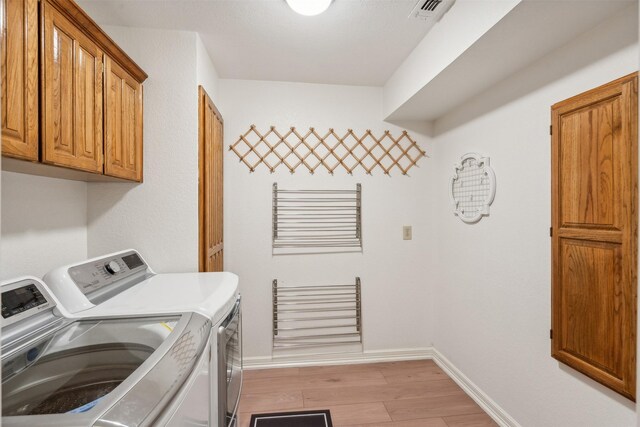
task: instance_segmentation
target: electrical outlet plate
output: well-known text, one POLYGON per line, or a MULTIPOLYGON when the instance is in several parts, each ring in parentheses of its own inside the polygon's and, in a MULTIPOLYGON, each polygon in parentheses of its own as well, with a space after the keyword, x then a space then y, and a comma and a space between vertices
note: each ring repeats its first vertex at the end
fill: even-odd
POLYGON ((412 226, 403 226, 403 240, 412 240, 412 226))

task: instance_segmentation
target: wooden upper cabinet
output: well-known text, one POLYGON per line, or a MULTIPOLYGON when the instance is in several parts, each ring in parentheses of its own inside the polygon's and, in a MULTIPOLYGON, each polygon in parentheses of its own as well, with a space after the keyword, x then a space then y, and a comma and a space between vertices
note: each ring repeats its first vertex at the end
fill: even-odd
POLYGON ((635 73, 554 105, 552 110, 552 350, 553 357, 632 400, 636 397, 636 350, 638 191, 637 74, 635 73))
POLYGON ((42 110, 43 162, 91 172, 102 173, 103 166, 103 51, 68 19, 46 0, 42 4, 42 44, 41 57, 42 75, 41 84, 42 110))
MULTIPOLYGON (((143 109, 142 84, 148 75, 72 0, 0 0, 1 12, 0 50, 2 90, 1 105, 2 119, 2 155, 141 182, 142 178, 143 109)), ((86 179, 86 174, 75 175, 86 179)))
POLYGON ((1 0, 2 18, 0 35, 1 39, 0 51, 2 76, 1 99, 2 154, 7 156, 34 161, 39 160, 38 147, 39 141, 38 124, 38 0, 1 0))
POLYGON ((135 80, 132 76, 110 58, 105 57, 105 118, 105 174, 111 176, 137 181, 142 181, 142 147, 143 129, 142 122, 143 108, 142 85, 135 80))

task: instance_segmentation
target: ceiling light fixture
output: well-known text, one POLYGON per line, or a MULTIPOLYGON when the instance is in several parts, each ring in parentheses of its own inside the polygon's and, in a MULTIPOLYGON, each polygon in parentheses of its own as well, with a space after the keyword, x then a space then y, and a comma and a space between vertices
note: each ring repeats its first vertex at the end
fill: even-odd
POLYGON ((327 10, 333 0, 286 0, 286 1, 290 8, 299 14, 306 16, 314 16, 322 13, 327 10))

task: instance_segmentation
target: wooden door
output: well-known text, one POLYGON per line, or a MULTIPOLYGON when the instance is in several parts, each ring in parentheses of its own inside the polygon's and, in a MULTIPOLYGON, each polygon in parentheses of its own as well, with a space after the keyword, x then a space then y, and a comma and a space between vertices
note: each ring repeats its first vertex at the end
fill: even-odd
POLYGON ((0 33, 1 41, 0 50, 2 77, 1 98, 2 155, 35 161, 39 158, 38 143, 38 7, 38 0, 1 0, 2 17, 0 33))
POLYGON ((199 269, 204 272, 223 271, 223 118, 201 85, 199 91, 199 259, 199 269))
POLYGON ((47 1, 42 0, 41 96, 42 112, 43 162, 98 173, 103 172, 103 51, 68 19, 47 1))
POLYGON ((552 355, 551 356, 634 401, 636 385, 637 232, 638 222, 637 200, 638 182, 637 114, 637 74, 630 75, 554 105, 552 111, 552 355))
POLYGON ((105 111, 104 115, 105 125, 105 175, 142 182, 143 113, 142 106, 143 105, 142 84, 138 83, 132 76, 110 58, 105 55, 105 111))

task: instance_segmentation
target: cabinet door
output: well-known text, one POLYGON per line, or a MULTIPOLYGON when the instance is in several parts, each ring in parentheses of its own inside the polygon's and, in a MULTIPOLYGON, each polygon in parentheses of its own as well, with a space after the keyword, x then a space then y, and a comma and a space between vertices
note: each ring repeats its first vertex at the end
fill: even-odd
POLYGON ((199 249, 199 271, 204 272, 224 271, 223 256, 224 252, 223 233, 223 140, 223 118, 202 86, 199 86, 199 249))
POLYGON ((557 104, 552 107, 552 291, 552 356, 630 399, 635 400, 636 380, 636 345, 638 192, 637 75, 633 74, 557 104))
POLYGON ((106 55, 105 63, 105 174, 111 176, 138 181, 142 181, 142 167, 143 128, 142 85, 106 55))
POLYGON ((0 36, 1 40, 0 50, 2 75, 1 80, 1 102, 2 154, 13 157, 35 161, 38 160, 38 39, 37 0, 1 0, 2 16, 0 36))
POLYGON ((68 19, 46 0, 42 2, 42 45, 41 56, 42 76, 41 81, 43 141, 43 162, 102 174, 103 166, 103 81, 103 51, 68 19))

